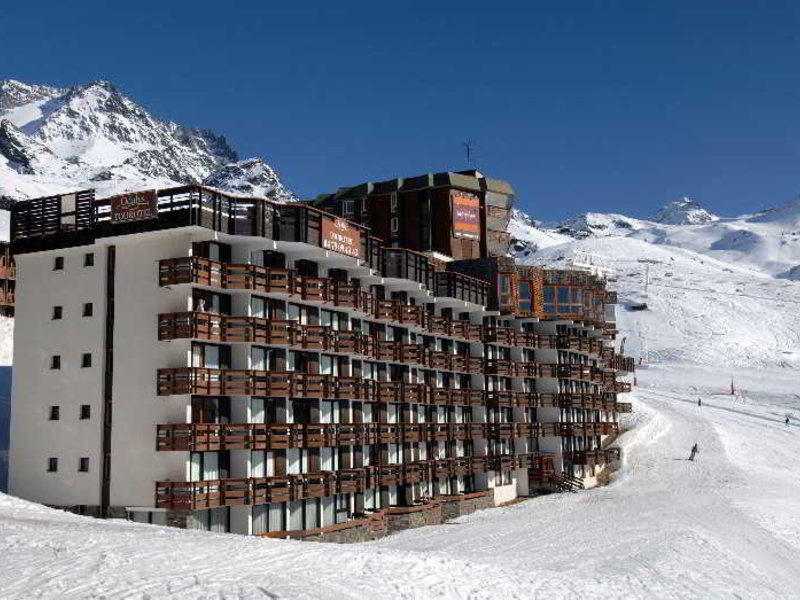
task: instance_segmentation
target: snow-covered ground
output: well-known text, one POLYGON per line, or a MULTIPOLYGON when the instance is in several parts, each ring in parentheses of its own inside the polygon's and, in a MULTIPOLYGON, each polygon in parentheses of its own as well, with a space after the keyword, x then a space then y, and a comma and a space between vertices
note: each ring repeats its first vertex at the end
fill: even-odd
POLYGON ((634 413, 624 419, 626 430, 619 440, 625 460, 609 486, 579 493, 552 495, 463 517, 451 524, 406 531, 375 543, 346 546, 248 538, 174 530, 118 521, 102 522, 58 512, 0 495, 0 597, 5 598, 504 598, 797 598, 800 587, 800 404, 797 373, 800 362, 800 311, 796 311, 800 285, 686 250, 625 238, 597 238, 553 246, 533 255, 537 261, 563 265, 576 250, 598 255, 614 267, 621 296, 618 319, 628 354, 649 359, 649 367, 639 369, 634 413), (644 299, 644 264, 639 259, 651 259, 649 296, 644 299), (624 306, 647 300, 647 311, 629 312, 624 306), (686 460, 694 442, 701 448, 696 462, 686 460), (789 426, 783 423, 787 413, 795 418, 789 426), (737 394, 729 394, 732 377, 737 394))

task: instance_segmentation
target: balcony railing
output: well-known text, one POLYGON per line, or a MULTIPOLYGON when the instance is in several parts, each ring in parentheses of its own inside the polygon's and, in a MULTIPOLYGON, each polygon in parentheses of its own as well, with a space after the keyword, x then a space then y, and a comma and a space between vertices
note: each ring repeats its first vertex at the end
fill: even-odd
POLYGON ((453 423, 370 423, 259 424, 209 424, 205 423, 161 424, 157 425, 157 450, 165 451, 274 450, 292 448, 310 448, 381 444, 395 444, 496 438, 501 439, 588 436, 618 433, 617 423, 566 423, 558 422, 482 423, 473 422, 453 423))
POLYGON ((415 483, 441 477, 465 476, 490 471, 505 471, 523 468, 531 469, 535 472, 543 471, 552 460, 549 456, 538 453, 461 457, 428 460, 399 464, 385 464, 331 472, 308 473, 256 478, 224 479, 192 482, 182 481, 156 481, 156 504, 157 508, 195 510, 225 506, 261 504, 292 501, 330 496, 342 493, 357 493, 384 486, 415 483))
POLYGON ((206 368, 183 367, 158 370, 158 395, 180 395, 184 394, 205 395, 253 395, 271 397, 323 398, 365 400, 372 399, 372 383, 359 378, 304 373, 255 370, 210 369, 206 368))
POLYGON ((430 290, 435 290, 434 266, 433 261, 425 255, 404 248, 384 248, 382 273, 384 277, 410 280, 418 283, 430 290))
POLYGON ((457 272, 441 271, 435 273, 435 280, 436 284, 435 291, 436 296, 450 297, 454 298, 482 306, 486 306, 488 302, 489 292, 489 283, 457 272))
POLYGON ((608 449, 603 449, 579 451, 570 452, 564 454, 565 461, 575 465, 584 465, 589 466, 600 465, 611 462, 620 458, 620 448, 610 448, 608 449))

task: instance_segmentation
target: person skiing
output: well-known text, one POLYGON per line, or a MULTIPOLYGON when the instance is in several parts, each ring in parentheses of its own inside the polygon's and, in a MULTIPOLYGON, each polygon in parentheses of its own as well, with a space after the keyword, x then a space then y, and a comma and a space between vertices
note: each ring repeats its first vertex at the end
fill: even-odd
POLYGON ((790 423, 790 417, 788 416, 786 416, 785 420, 785 424, 788 426, 790 423))
POLYGON ((698 397, 697 403, 698 407, 701 407, 702 405, 702 401, 700 397, 698 397))
POLYGON ((689 461, 694 461, 696 454, 700 452, 699 451, 698 444, 696 443, 692 446, 690 454, 689 461))

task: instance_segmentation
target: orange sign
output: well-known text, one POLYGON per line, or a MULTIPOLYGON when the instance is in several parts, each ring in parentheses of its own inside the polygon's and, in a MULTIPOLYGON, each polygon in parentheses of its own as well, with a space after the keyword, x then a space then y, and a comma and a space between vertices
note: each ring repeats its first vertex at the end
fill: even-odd
POLYGON ((137 221, 155 218, 158 216, 157 205, 157 195, 155 190, 139 192, 115 196, 109 199, 111 211, 111 222, 115 223, 137 221))
POLYGON ((479 199, 476 195, 466 192, 452 189, 451 193, 452 211, 453 233, 454 237, 480 240, 480 206, 479 199))
POLYGON ((344 219, 323 217, 321 228, 321 247, 326 249, 352 257, 359 258, 361 253, 361 231, 356 227, 344 219))

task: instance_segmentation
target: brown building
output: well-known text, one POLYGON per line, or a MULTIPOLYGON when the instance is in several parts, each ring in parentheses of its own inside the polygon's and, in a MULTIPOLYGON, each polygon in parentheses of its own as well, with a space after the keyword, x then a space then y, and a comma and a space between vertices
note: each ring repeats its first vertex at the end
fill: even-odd
POLYGON ((6 242, 0 242, 0 315, 14 317, 14 305, 16 278, 16 269, 14 259, 10 248, 10 244, 6 242))
POLYGON ((370 227, 372 234, 385 241, 387 247, 399 247, 421 252, 434 252, 457 259, 471 259, 489 256, 505 256, 511 241, 507 230, 514 193, 508 182, 488 178, 476 170, 459 172, 443 172, 377 182, 369 182, 354 186, 341 188, 336 193, 319 196, 311 203, 329 212, 370 227))

